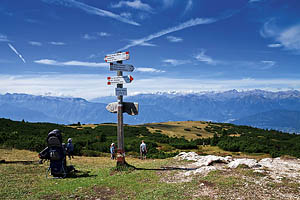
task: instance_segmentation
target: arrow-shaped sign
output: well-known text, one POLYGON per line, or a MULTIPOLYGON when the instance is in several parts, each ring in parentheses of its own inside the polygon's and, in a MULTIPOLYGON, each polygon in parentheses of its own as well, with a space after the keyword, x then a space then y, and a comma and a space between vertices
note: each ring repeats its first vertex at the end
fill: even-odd
POLYGON ((133 79, 133 77, 129 75, 127 76, 119 76, 111 77, 107 77, 108 83, 107 83, 108 85, 115 84, 120 84, 131 83, 133 79))
POLYGON ((110 63, 110 71, 123 71, 130 72, 134 71, 134 67, 133 65, 121 64, 117 63, 113 64, 115 63, 110 63))
MULTIPOLYGON (((123 112, 125 112, 129 114, 130 115, 138 115, 138 103, 134 102, 123 102, 123 112)), ((109 103, 106 107, 107 110, 112 113, 117 113, 118 109, 118 102, 112 102, 114 103, 109 103)))
POLYGON ((104 59, 107 62, 114 62, 118 61, 127 60, 129 59, 129 52, 118 52, 120 53, 110 54, 106 55, 104 59))

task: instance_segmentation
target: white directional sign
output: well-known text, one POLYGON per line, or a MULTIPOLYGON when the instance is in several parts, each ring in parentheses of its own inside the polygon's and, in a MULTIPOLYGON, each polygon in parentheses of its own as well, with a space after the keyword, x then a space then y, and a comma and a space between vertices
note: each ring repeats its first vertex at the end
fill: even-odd
POLYGON ((134 71, 134 69, 133 65, 121 64, 117 63, 113 64, 115 63, 110 63, 110 71, 123 71, 130 72, 134 71))
POLYGON ((104 59, 107 62, 114 62, 118 61, 127 60, 129 59, 129 52, 118 52, 120 53, 110 54, 106 55, 104 59))
POLYGON ((115 88, 115 95, 118 96, 127 96, 127 88, 115 88))
POLYGON ((111 77, 107 77, 108 82, 107 83, 108 85, 115 84, 120 84, 131 83, 133 79, 133 77, 129 75, 127 76, 119 76, 111 77))
MULTIPOLYGON (((139 111, 138 104, 139 103, 133 102, 123 102, 123 113, 126 113, 130 115, 138 115, 138 109, 139 111)), ((109 103, 106 107, 107 110, 112 113, 117 113, 118 111, 118 104, 119 106, 118 102, 111 102, 113 103, 109 103)))

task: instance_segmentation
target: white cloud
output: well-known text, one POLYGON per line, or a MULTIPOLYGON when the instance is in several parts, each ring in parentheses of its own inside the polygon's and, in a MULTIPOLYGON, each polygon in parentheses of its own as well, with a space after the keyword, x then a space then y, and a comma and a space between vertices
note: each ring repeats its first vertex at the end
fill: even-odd
POLYGON ((169 40, 171 42, 182 42, 183 40, 183 39, 178 37, 172 36, 168 36, 166 37, 168 41, 169 40))
POLYGON ((140 24, 116 14, 109 11, 103 10, 86 4, 78 1, 72 0, 43 0, 44 2, 52 4, 53 3, 68 7, 74 7, 84 11, 89 14, 97 15, 100 16, 105 17, 109 17, 115 19, 119 21, 133 25, 139 26, 140 24))
POLYGON ((162 61, 167 64, 169 64, 175 66, 186 64, 190 63, 190 61, 188 60, 182 60, 170 59, 166 59, 162 61))
POLYGON ((49 42, 49 44, 56 45, 56 46, 60 46, 67 45, 63 42, 59 42, 51 41, 53 42, 49 42))
POLYGON ((194 56, 198 61, 208 63, 206 64, 215 65, 217 64, 217 61, 213 60, 211 57, 206 55, 205 53, 206 51, 202 49, 198 54, 194 56))
POLYGON ((272 19, 265 22, 260 32, 261 36, 265 38, 272 38, 278 43, 269 45, 267 46, 272 47, 284 47, 284 49, 299 52, 300 50, 300 24, 294 25, 287 28, 280 28, 276 25, 275 20, 276 19, 272 19))
POLYGON ((42 46, 42 43, 40 42, 33 41, 29 41, 28 43, 33 46, 42 46))
POLYGON ((124 17, 128 19, 131 19, 132 18, 132 14, 128 12, 123 12, 119 14, 121 15, 120 16, 124 17))
POLYGON ((268 47, 273 48, 283 47, 282 46, 282 44, 276 43, 274 44, 269 44, 268 47))
POLYGON ((276 63, 275 61, 268 60, 264 60, 260 62, 264 65, 262 69, 268 69, 274 66, 276 63))
POLYGON ((9 43, 8 44, 8 45, 13 52, 25 63, 26 63, 26 62, 22 55, 9 43))
POLYGON ((136 68, 135 71, 140 72, 147 72, 158 73, 162 73, 166 71, 156 69, 154 68, 146 68, 138 67, 140 68, 136 68))
POLYGON ((141 46, 152 46, 150 47, 158 46, 152 43, 146 42, 144 42, 139 45, 141 46))
POLYGON ((0 34, 0 42, 9 42, 9 41, 6 35, 0 34))
POLYGON ((82 38, 86 40, 94 40, 97 38, 94 36, 92 36, 88 34, 84 34, 82 38))
POLYGON ((111 35, 110 34, 106 32, 99 32, 101 33, 98 33, 96 34, 102 37, 106 37, 111 35))
POLYGON ((278 37, 277 36, 277 40, 281 42, 282 45, 286 48, 290 50, 300 50, 300 24, 299 24, 286 29, 282 31, 278 37))
POLYGON ((187 3, 186 8, 185 6, 184 14, 185 14, 190 10, 191 10, 193 5, 193 1, 192 0, 188 0, 187 3))
POLYGON ((146 4, 141 2, 141 0, 136 0, 132 1, 121 1, 117 4, 113 4, 112 7, 115 8, 119 8, 125 6, 133 8, 139 10, 141 10, 149 12, 153 12, 153 10, 150 5, 146 4))
POLYGON ((34 61, 35 63, 47 65, 64 66, 76 66, 93 67, 109 67, 109 64, 107 63, 103 63, 89 62, 75 61, 71 61, 61 62, 53 60, 47 59, 40 59, 42 60, 38 60, 34 61))
POLYGON ((180 24, 174 27, 169 28, 150 35, 140 39, 133 40, 127 45, 122 48, 121 47, 118 51, 126 50, 127 49, 134 46, 137 46, 145 42, 149 41, 153 39, 158 38, 167 34, 174 32, 191 27, 204 24, 209 24, 213 23, 217 21, 217 19, 209 18, 195 18, 180 24))
MULTIPOLYGON (((91 99, 101 96, 114 96, 114 88, 107 86, 107 81, 106 77, 110 74, 97 75, 91 74, 74 74, 64 75, 60 74, 28 75, 13 76, 0 74, 0 83, 1 81, 0 93, 24 93, 38 95, 69 96, 91 99)), ((234 89, 240 90, 261 89, 276 91, 278 87, 282 90, 287 90, 291 88, 300 90, 300 79, 255 79, 249 78, 229 80, 203 79, 184 79, 160 77, 154 77, 149 79, 140 79, 136 78, 132 83, 127 86, 129 95, 140 93, 166 92, 171 91, 186 92, 191 91, 195 92, 208 91, 224 91, 234 89)))

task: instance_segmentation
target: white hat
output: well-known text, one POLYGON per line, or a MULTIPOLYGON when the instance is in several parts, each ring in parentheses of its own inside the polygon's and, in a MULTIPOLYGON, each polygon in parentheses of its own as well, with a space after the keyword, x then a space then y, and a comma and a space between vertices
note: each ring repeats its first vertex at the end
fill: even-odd
POLYGON ((69 137, 68 142, 72 142, 72 138, 70 138, 69 137))
POLYGON ((114 145, 114 143, 110 144, 113 145, 114 145))

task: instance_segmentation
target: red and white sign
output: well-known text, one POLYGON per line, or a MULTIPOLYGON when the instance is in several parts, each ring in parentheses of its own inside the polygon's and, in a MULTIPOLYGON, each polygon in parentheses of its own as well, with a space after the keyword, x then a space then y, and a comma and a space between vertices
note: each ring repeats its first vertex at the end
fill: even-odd
POLYGON ((129 75, 127 76, 119 76, 111 77, 107 77, 108 82, 107 83, 108 85, 115 84, 120 84, 131 83, 133 79, 133 77, 129 75))
POLYGON ((118 61, 127 60, 129 59, 129 52, 118 52, 120 53, 110 54, 106 55, 104 59, 106 63, 107 62, 114 62, 118 61))

